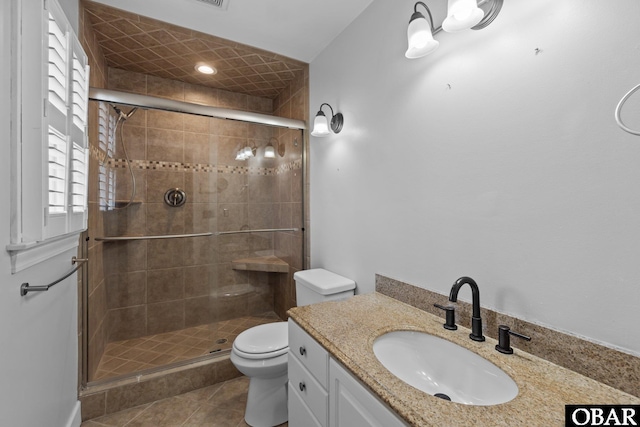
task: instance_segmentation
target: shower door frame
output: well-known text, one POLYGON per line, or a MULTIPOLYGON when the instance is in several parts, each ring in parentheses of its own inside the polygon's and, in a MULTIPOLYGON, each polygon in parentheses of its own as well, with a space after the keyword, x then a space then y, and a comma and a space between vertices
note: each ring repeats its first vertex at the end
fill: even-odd
MULTIPOLYGON (((300 130, 303 147, 301 151, 302 169, 302 177, 301 193, 302 203, 301 222, 302 226, 299 230, 303 233, 301 252, 302 265, 305 266, 305 250, 306 246, 305 219, 306 181, 307 177, 305 132, 307 128, 305 121, 270 115, 196 104, 151 96, 106 89, 90 87, 88 97, 90 101, 104 102, 145 109, 188 114, 243 122, 296 130, 300 130)), ((85 290, 89 286, 83 286, 82 317, 82 331, 80 335, 82 340, 81 382, 83 388, 93 383, 99 384, 108 383, 114 379, 99 380, 90 382, 88 369, 89 343, 88 333, 89 313, 88 307, 89 297, 85 290)), ((211 356, 203 356, 184 362, 185 365, 211 356)), ((256 231, 283 231, 276 229, 271 230, 253 230, 256 231)), ((160 236, 147 236, 153 238, 157 238, 160 236)), ((138 371, 131 375, 139 375, 138 371)), ((166 368, 161 367, 156 369, 161 370, 166 368)), ((292 229, 283 230, 288 231, 292 229)))

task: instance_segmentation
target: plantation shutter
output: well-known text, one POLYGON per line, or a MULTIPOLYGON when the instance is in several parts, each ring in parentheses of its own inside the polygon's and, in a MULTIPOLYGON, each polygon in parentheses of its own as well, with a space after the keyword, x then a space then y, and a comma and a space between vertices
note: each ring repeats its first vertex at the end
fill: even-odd
POLYGON ((45 210, 44 237, 48 238, 81 230, 86 228, 87 204, 88 151, 87 147, 88 69, 87 58, 57 2, 49 1, 47 38, 48 54, 48 69, 45 121, 48 131, 46 136, 48 167, 47 187, 48 191, 48 204, 45 210))
POLYGON ((65 27, 63 30, 50 11, 48 22, 48 105, 47 113, 48 117, 48 158, 49 204, 48 211, 49 215, 57 215, 64 214, 66 210, 67 168, 68 146, 67 137, 67 109, 69 57, 69 50, 68 35, 65 27))

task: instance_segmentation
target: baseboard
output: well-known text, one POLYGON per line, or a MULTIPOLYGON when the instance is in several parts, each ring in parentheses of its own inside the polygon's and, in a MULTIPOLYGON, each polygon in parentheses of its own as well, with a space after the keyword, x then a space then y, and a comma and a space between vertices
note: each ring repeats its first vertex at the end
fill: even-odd
POLYGON ((82 421, 81 420, 81 402, 78 400, 75 405, 74 404, 73 410, 66 425, 66 427, 80 427, 82 421))

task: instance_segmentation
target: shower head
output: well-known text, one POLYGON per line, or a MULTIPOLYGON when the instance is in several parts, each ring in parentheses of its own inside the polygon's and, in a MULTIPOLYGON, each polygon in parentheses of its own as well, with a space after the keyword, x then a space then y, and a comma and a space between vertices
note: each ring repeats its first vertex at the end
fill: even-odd
POLYGON ((118 120, 126 120, 129 118, 137 111, 138 107, 135 107, 131 109, 128 113, 124 113, 120 108, 113 104, 109 104, 114 110, 118 116, 118 120))

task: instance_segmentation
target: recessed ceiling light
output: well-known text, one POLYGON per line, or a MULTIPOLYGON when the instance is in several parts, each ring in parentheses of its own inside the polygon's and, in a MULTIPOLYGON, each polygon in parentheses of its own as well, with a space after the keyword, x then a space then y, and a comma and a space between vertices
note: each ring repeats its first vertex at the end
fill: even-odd
POLYGON ((201 63, 199 63, 195 65, 195 69, 199 72, 205 74, 210 74, 208 75, 214 74, 218 71, 213 67, 207 64, 201 63))

